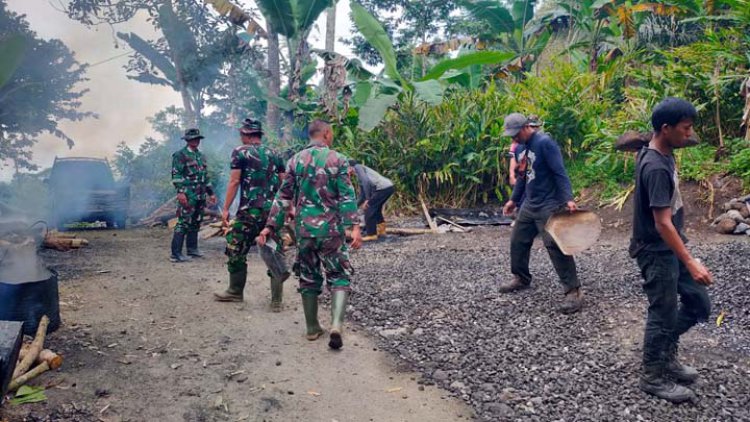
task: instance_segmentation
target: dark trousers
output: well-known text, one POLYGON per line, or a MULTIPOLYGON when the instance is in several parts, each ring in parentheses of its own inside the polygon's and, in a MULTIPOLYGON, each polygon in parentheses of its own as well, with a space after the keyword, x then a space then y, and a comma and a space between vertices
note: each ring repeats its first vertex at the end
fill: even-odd
POLYGON ((550 258, 559 278, 565 289, 565 294, 573 289, 580 287, 574 257, 564 255, 552 238, 543 228, 552 213, 552 209, 532 211, 522 207, 516 219, 511 236, 511 272, 522 279, 525 283, 530 283, 532 279, 529 269, 530 252, 534 241, 537 235, 541 234, 550 258))
POLYGON ((395 193, 395 189, 393 186, 380 190, 374 192, 372 196, 368 201, 368 207, 365 211, 365 231, 366 235, 375 235, 377 232, 377 224, 384 222, 384 218, 382 212, 385 202, 395 193))
POLYGON ((711 304, 705 286, 696 283, 684 265, 671 251, 659 252, 641 251, 636 258, 644 280, 643 289, 647 296, 649 304, 644 336, 643 353, 643 366, 658 366, 664 364, 669 348, 679 342, 679 337, 699 321, 706 321, 710 313, 711 304))

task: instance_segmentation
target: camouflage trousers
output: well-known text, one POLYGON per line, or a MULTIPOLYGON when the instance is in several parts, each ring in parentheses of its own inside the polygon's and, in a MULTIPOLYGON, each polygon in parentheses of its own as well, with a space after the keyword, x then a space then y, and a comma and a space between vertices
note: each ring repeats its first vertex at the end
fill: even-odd
POLYGON ((247 255, 250 249, 255 243, 255 239, 264 227, 264 219, 247 218, 236 218, 232 224, 226 236, 227 245, 225 253, 228 257, 227 266, 230 274, 240 272, 246 268, 247 255))
POLYGON ((203 211, 206 205, 206 199, 204 194, 200 195, 191 191, 186 191, 187 202, 187 206, 183 206, 178 200, 177 215, 178 221, 174 230, 177 233, 186 233, 199 231, 203 218, 203 211))
POLYGON ((322 291, 322 285, 325 280, 330 291, 350 291, 350 281, 352 269, 349 259, 349 255, 344 236, 322 238, 298 238, 298 254, 297 258, 299 265, 300 277, 298 293, 305 294, 319 295, 322 291))

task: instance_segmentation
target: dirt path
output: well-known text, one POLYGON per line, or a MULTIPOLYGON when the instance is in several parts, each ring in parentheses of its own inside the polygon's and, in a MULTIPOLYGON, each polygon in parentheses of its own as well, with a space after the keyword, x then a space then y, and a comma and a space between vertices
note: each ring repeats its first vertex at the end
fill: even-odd
MULTIPOLYGON (((268 312, 269 286, 257 255, 251 253, 249 285, 244 304, 221 304, 211 300, 211 293, 226 286, 221 238, 203 244, 207 257, 200 261, 179 265, 166 262, 169 232, 157 230, 99 231, 82 233, 92 242, 90 248, 65 254, 49 253, 46 261, 60 271, 61 308, 65 326, 52 336, 49 343, 67 357, 61 372, 45 375, 43 382, 57 386, 48 390, 48 403, 5 409, 8 420, 121 421, 412 421, 448 421, 472 418, 470 409, 441 389, 419 385, 415 374, 398 370, 386 353, 378 350, 373 341, 352 327, 347 331, 342 352, 329 352, 325 339, 310 343, 304 339, 304 323, 294 278, 285 285, 285 309, 279 315, 268 312)), ((323 324, 329 321, 327 308, 321 310, 323 324)))

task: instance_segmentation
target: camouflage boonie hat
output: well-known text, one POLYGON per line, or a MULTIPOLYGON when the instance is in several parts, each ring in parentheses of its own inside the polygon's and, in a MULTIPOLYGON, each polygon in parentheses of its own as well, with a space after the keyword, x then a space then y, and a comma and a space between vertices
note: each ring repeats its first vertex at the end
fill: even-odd
POLYGON ((201 139, 205 138, 201 134, 199 129, 195 128, 191 128, 191 129, 186 130, 185 134, 182 137, 183 140, 187 141, 195 139, 201 139))
POLYGON ((242 135, 263 134, 262 125, 260 121, 255 120, 247 118, 243 122, 243 124, 240 129, 240 132, 242 135))

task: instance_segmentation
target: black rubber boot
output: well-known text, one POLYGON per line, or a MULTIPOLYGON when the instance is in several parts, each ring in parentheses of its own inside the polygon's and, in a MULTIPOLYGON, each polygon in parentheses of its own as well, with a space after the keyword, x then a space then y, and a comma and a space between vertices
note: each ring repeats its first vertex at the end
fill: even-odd
POLYGON ((342 335, 344 322, 345 313, 348 295, 348 292, 344 291, 333 291, 331 298, 331 308, 332 316, 331 331, 329 341, 329 348, 336 350, 340 349, 343 345, 342 335))
POLYGON ((198 232, 189 232, 186 236, 186 247, 188 256, 195 257, 199 258, 205 256, 198 248, 198 232))
POLYGON ((676 381, 682 383, 693 383, 698 379, 699 373, 696 369, 682 364, 678 361, 678 345, 675 341, 670 347, 667 352, 665 374, 676 381))
POLYGON ((229 286, 225 292, 221 293, 214 293, 214 300, 222 302, 242 302, 244 289, 247 277, 247 266, 242 270, 235 273, 230 273, 229 278, 229 286))
POLYGON ((184 241, 185 237, 185 233, 175 231, 173 235, 171 246, 171 251, 170 262, 185 262, 190 260, 190 258, 182 255, 182 248, 184 241))
POLYGON ((306 325, 306 338, 310 341, 317 340, 324 332, 318 321, 318 296, 314 295, 302 294, 302 301, 306 325))
POLYGON ((644 366, 644 373, 641 378, 639 385, 640 389, 645 392, 673 403, 680 403, 694 400, 695 396, 694 392, 688 388, 673 382, 664 377, 664 368, 662 365, 644 366))

